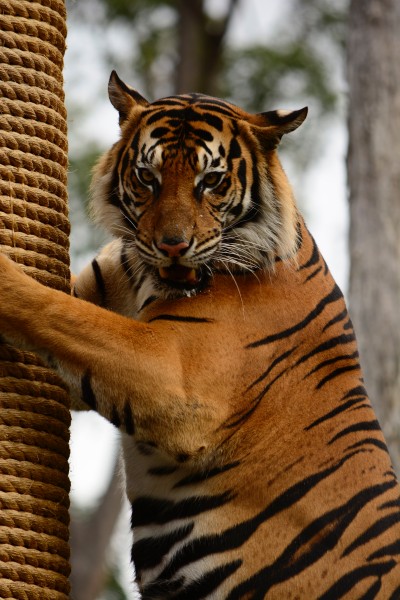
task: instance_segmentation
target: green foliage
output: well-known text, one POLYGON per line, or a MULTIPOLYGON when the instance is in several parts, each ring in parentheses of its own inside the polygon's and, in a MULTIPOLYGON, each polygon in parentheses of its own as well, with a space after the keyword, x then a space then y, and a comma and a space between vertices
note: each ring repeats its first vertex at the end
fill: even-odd
POLYGON ((332 42, 338 46, 344 47, 346 32, 346 18, 349 7, 349 0, 319 0, 294 0, 293 13, 296 14, 300 13, 301 17, 303 33, 308 39, 312 37, 314 41, 324 39, 332 42))
POLYGON ((336 102, 336 94, 330 83, 322 62, 303 44, 294 43, 282 49, 272 48, 258 45, 242 49, 227 48, 224 58, 225 67, 221 76, 221 95, 254 112, 265 110, 269 107, 278 106, 283 102, 294 102, 298 104, 302 99, 313 98, 326 112, 334 110, 336 102))
POLYGON ((103 0, 107 13, 108 20, 119 19, 128 20, 132 22, 146 14, 152 13, 155 9, 167 7, 177 8, 180 0, 103 0))
MULTIPOLYGON (((191 50, 193 67, 198 73, 199 83, 193 91, 201 91, 226 97, 250 110, 262 110, 276 99, 299 95, 314 99, 326 113, 334 110, 336 92, 330 75, 332 59, 337 61, 343 45, 347 0, 291 0, 286 18, 280 25, 275 34, 263 45, 250 41, 245 47, 237 47, 232 39, 224 29, 223 23, 229 24, 232 16, 228 11, 238 5, 245 6, 245 0, 227 3, 227 14, 216 17, 208 13, 208 3, 204 0, 86 0, 85 17, 90 20, 92 15, 103 14, 102 27, 105 31, 112 26, 123 27, 131 32, 135 48, 132 56, 125 56, 122 67, 132 72, 131 81, 140 81, 143 87, 140 91, 150 99, 175 92, 176 73, 182 63, 181 46, 182 8, 184 4, 192 6, 197 19, 197 31, 193 35, 191 50), (220 35, 226 35, 221 54, 207 52, 207 47, 213 47, 213 40, 220 35), (197 61, 198 43, 203 38, 203 61, 209 64, 202 65, 197 61), (203 72, 214 76, 216 89, 209 90, 203 72)), ((112 67, 118 66, 121 59, 110 49, 106 58, 112 67)))

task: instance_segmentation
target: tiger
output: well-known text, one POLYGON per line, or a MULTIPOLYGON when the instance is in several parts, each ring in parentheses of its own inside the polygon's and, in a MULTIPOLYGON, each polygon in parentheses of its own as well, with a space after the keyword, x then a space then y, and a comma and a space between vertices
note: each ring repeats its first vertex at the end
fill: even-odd
POLYGON ((306 118, 307 108, 251 114, 227 101, 200 94, 182 94, 150 102, 112 72, 109 82, 109 99, 119 115, 120 137, 94 168, 91 190, 92 215, 113 237, 76 279, 71 295, 41 285, 5 256, 0 257, 0 333, 6 341, 36 352, 68 383, 74 408, 96 411, 120 430, 127 496, 131 506, 132 562, 141 597, 146 600, 315 600, 362 599, 394 600, 400 598, 400 517, 399 488, 384 439, 364 385, 355 335, 344 298, 302 217, 277 153, 281 137, 296 130, 306 118))

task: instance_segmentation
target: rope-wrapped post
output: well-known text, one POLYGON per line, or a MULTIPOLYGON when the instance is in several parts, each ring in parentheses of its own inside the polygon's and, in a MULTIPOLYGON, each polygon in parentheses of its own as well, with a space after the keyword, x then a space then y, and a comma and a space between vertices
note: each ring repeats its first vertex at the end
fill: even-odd
MULTIPOLYGON (((65 4, 63 0, 0 0, 0 251, 5 252, 31 275, 43 283, 68 292, 69 276, 67 194, 66 188, 67 164, 66 115, 64 101, 62 73, 66 32, 65 4)), ((33 355, 2 343, 0 347, 0 597, 22 600, 66 600, 69 596, 69 486, 68 471, 70 414, 67 390, 59 378, 33 355)))

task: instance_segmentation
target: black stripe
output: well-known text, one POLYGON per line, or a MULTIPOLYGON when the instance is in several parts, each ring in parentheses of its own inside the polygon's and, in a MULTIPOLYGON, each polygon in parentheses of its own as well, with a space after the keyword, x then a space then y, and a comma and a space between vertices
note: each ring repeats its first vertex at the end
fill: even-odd
POLYGON ((189 95, 181 96, 177 95, 173 95, 153 101, 149 106, 143 113, 144 117, 154 114, 154 109, 162 108, 165 106, 176 106, 177 104, 184 107, 185 102, 187 102, 191 95, 187 94, 189 95))
MULTIPOLYGON (((380 511, 381 510, 384 510, 388 508, 394 508, 400 509, 400 498, 398 497, 390 501, 385 502, 378 507, 380 511)), ((396 476, 393 472, 393 477, 397 477, 396 476)))
POLYGON ((127 277, 128 281, 133 288, 135 292, 139 291, 146 277, 146 271, 139 271, 139 280, 138 277, 138 272, 134 269, 130 263, 129 254, 128 256, 127 249, 130 243, 125 243, 121 248, 120 263, 127 277))
POLYGON ((378 495, 383 493, 381 486, 374 486, 368 490, 364 490, 356 495, 343 505, 328 512, 313 521, 296 537, 292 541, 274 563, 270 567, 263 570, 263 576, 268 582, 268 589, 279 582, 292 578, 311 565, 315 563, 341 541, 346 530, 353 522, 357 514, 378 495))
POLYGON ((233 110, 235 107, 229 105, 223 101, 219 101, 217 102, 215 98, 205 97, 202 101, 201 106, 198 107, 204 110, 208 110, 213 112, 218 113, 230 118, 235 119, 239 116, 238 113, 233 110))
POLYGON ((277 497, 262 511, 253 517, 217 534, 207 535, 191 541, 180 549, 161 574, 161 578, 169 579, 183 567, 197 561, 206 556, 213 554, 225 552, 243 545, 265 521, 284 511, 295 504, 320 482, 341 468, 343 464, 359 452, 355 452, 344 457, 333 466, 319 473, 314 474, 298 482, 277 497))
POLYGON ((324 297, 310 313, 301 321, 292 327, 272 335, 267 336, 255 342, 248 344, 245 348, 256 348, 260 346, 272 343, 278 340, 284 339, 299 331, 304 328, 318 316, 329 304, 342 299, 343 297, 339 287, 335 284, 330 294, 324 297))
POLYGON ((116 406, 113 404, 111 408, 110 422, 111 422, 115 427, 120 428, 121 424, 121 420, 116 406))
POLYGON ((169 475, 173 473, 177 470, 177 466, 162 466, 158 467, 154 467, 147 470, 148 474, 156 476, 165 476, 169 475))
POLYGON ((344 429, 334 436, 328 443, 329 446, 339 439, 345 436, 356 432, 373 431, 382 431, 377 420, 372 420, 374 421, 360 422, 352 425, 344 429))
POLYGON ((95 278, 97 287, 100 294, 100 306, 105 306, 106 302, 106 288, 100 267, 97 260, 93 259, 91 263, 95 278))
POLYGON ((105 196, 107 201, 114 206, 121 208, 121 204, 119 194, 119 165, 122 156, 125 151, 125 145, 123 145, 118 152, 117 158, 115 162, 115 166, 113 172, 110 182, 106 189, 106 193, 105 196))
POLYGON ((171 131, 169 127, 161 126, 159 126, 152 130, 150 136, 152 138, 160 138, 163 136, 167 135, 171 131))
POLYGON ((330 359, 322 361, 304 376, 303 379, 306 379, 320 370, 337 363, 346 360, 346 361, 353 360, 357 359, 359 355, 357 350, 353 354, 346 354, 338 355, 330 359))
POLYGON ((253 414, 260 404, 265 396, 269 391, 272 386, 284 375, 292 368, 291 365, 279 372, 261 391, 252 401, 251 405, 248 409, 241 413, 240 412, 234 413, 224 425, 225 429, 230 429, 239 425, 242 424, 253 414))
MULTIPOLYGON (((400 539, 396 539, 393 543, 387 545, 377 550, 368 556, 368 561, 370 561, 381 558, 389 556, 396 556, 400 555, 400 539)), ((399 597, 400 599, 400 594, 399 597)))
POLYGON ((223 466, 214 468, 209 471, 202 473, 195 473, 188 476, 182 479, 176 483, 173 487, 176 488, 194 484, 206 481, 213 477, 225 472, 240 465, 240 461, 235 461, 235 462, 227 464, 223 466))
POLYGON ((172 315, 166 314, 162 314, 157 316, 153 317, 146 322, 150 323, 158 320, 169 321, 181 322, 192 323, 212 323, 214 319, 186 316, 172 315))
POLYGON ((359 597, 359 600, 376 600, 378 592, 380 591, 382 586, 382 582, 380 578, 379 578, 369 587, 363 595, 359 597))
POLYGON ((136 160, 140 150, 139 149, 140 133, 140 128, 138 128, 138 126, 141 122, 143 119, 143 112, 142 115, 139 115, 136 125, 136 132, 133 137, 131 143, 130 147, 132 151, 131 155, 134 157, 133 160, 136 160))
POLYGON ((298 482, 286 490, 271 503, 265 512, 267 518, 269 518, 280 512, 289 508, 296 503, 320 483, 320 482, 329 477, 337 471, 349 460, 360 452, 359 450, 351 453, 343 457, 334 465, 320 472, 311 475, 298 482))
POLYGON ((337 377, 338 377, 346 373, 356 370, 360 371, 360 367, 358 363, 354 365, 349 365, 337 368, 322 379, 319 382, 316 387, 316 389, 320 389, 329 382, 337 377))
POLYGON ((194 524, 190 523, 167 534, 159 536, 144 538, 134 543, 131 552, 131 557, 137 573, 139 573, 145 569, 149 569, 158 565, 175 544, 185 539, 193 530, 194 524))
POLYGON ((345 309, 336 316, 333 318, 324 326, 323 331, 324 332, 330 327, 339 322, 345 319, 348 314, 346 307, 345 309))
POLYGON ((307 269, 317 264, 320 260, 320 253, 317 245, 312 235, 308 232, 313 244, 311 257, 310 258, 307 262, 299 267, 299 271, 302 270, 307 269))
POLYGON ((137 451, 143 456, 150 456, 154 454, 154 446, 151 442, 147 441, 140 441, 136 443, 136 445, 137 451))
POLYGON ((145 586, 141 587, 141 596, 142 600, 173 600, 176 596, 179 590, 181 590, 184 583, 184 577, 180 577, 172 581, 156 581, 145 586))
POLYGON ((280 355, 275 359, 272 362, 269 366, 267 370, 258 377, 253 383, 248 386, 247 391, 262 381, 267 377, 274 367, 287 358, 299 347, 295 345, 292 349, 288 350, 280 355))
POLYGON ((235 136, 231 138, 228 154, 228 166, 230 171, 232 167, 232 160, 235 159, 240 158, 242 154, 241 148, 236 136, 235 136))
POLYGON ((199 600, 206 597, 218 587, 231 575, 235 572, 242 562, 241 560, 237 560, 225 564, 210 571, 192 582, 188 586, 184 586, 184 578, 180 577, 172 581, 158 580, 143 587, 141 591, 143 600, 152 600, 156 599, 171 600, 199 600))
POLYGON ((192 517, 224 505, 231 501, 234 496, 229 490, 218 495, 208 496, 195 496, 176 502, 144 496, 138 498, 132 502, 132 517, 131 522, 132 528, 142 526, 153 524, 162 524, 167 523, 175 519, 182 519, 192 517))
POLYGON ((138 314, 139 313, 145 308, 152 303, 158 299, 158 296, 152 295, 146 299, 138 310, 138 314))
POLYGON ((237 172, 237 176, 239 181, 241 185, 240 199, 239 203, 243 211, 243 201, 246 193, 247 187, 247 166, 246 161, 243 157, 240 161, 239 166, 237 172))
POLYGON ((301 357, 296 364, 296 367, 305 362, 316 355, 327 351, 337 347, 351 343, 355 341, 355 337, 353 333, 349 334, 342 334, 336 337, 331 338, 314 348, 309 352, 301 357))
MULTIPOLYGON (((211 142, 214 140, 214 136, 207 130, 196 127, 192 129, 193 136, 196 138, 196 142, 201 144, 202 146, 201 142, 211 142)), ((211 153, 208 147, 207 148, 208 151, 211 155, 211 153)))
POLYGON ((192 582, 178 593, 173 595, 173 600, 195 600, 207 597, 216 589, 241 566, 242 560, 238 559, 222 565, 207 572, 197 579, 192 582))
MULTIPOLYGON (((129 149, 124 148, 126 149, 126 150, 123 156, 121 156, 120 163, 120 172, 122 176, 130 170, 131 159, 129 149)), ((128 202, 131 202, 130 198, 128 202)))
MULTIPOLYGON (((184 121, 186 126, 190 123, 205 123, 218 131, 223 131, 223 120, 218 116, 210 114, 210 112, 201 112, 190 104, 186 103, 179 105, 175 102, 175 106, 171 104, 172 108, 162 110, 158 110, 149 115, 147 119, 147 125, 151 125, 162 119, 162 121, 166 120, 169 124, 169 130, 172 134, 171 128, 175 129, 180 126, 182 121, 184 121)), ((159 105, 161 109, 167 104, 163 102, 159 105)), ((191 130, 195 129, 191 126, 189 126, 191 130)), ((212 110, 215 108, 211 105, 212 110)), ((153 106, 156 106, 153 102, 153 106)))
POLYGON ((342 553, 342 557, 346 557, 355 550, 355 549, 368 543, 373 539, 377 538, 389 529, 396 524, 400 522, 400 512, 398 511, 395 513, 389 514, 382 518, 377 521, 353 541, 342 553))
POLYGON ((309 282, 311 280, 322 271, 322 266, 318 266, 305 280, 305 283, 309 282))
POLYGON ((400 586, 398 586, 393 592, 388 600, 399 600, 400 596, 400 586))
POLYGON ((344 597, 344 596, 363 580, 373 577, 382 578, 382 576, 390 572, 397 564, 393 559, 385 562, 362 566, 354 569, 350 571, 343 576, 329 588, 326 592, 319 596, 318 600, 337 600, 344 597))
POLYGON ((353 388, 348 391, 342 399, 343 400, 356 395, 367 397, 367 392, 364 386, 360 385, 353 388))
MULTIPOLYGON (((391 488, 397 485, 394 480, 385 484, 373 486, 360 492, 343 505, 326 513, 311 523, 297 536, 291 542, 273 563, 265 567, 247 580, 236 586, 228 596, 226 600, 239 600, 244 597, 259 598, 264 598, 266 594, 272 587, 297 575, 311 565, 317 562, 321 557, 332 549, 342 539, 343 533, 352 522, 361 509, 391 488)), ((337 600, 342 596, 333 595, 328 597, 337 600)), ((356 579, 353 583, 360 581, 356 579)))
POLYGON ((127 400, 124 406, 123 417, 124 415, 123 422, 126 433, 129 435, 134 435, 135 431, 134 420, 131 405, 129 401, 127 400))
POLYGON ((312 422, 312 423, 303 429, 306 431, 308 431, 318 425, 344 412, 353 406, 361 402, 364 402, 365 399, 356 398, 351 400, 327 413, 321 417, 312 422))
POLYGON ((386 444, 382 440, 374 438, 366 438, 358 442, 347 447, 345 451, 350 450, 361 447, 367 445, 373 445, 382 450, 388 453, 388 450, 386 444))
MULTIPOLYGON (((302 480, 273 501, 267 508, 248 520, 217 534, 204 536, 184 545, 175 555, 159 577, 168 580, 176 573, 185 566, 195 562, 208 555, 225 552, 243 545, 258 528, 262 524, 268 519, 285 510, 296 503, 321 481, 342 467, 344 463, 359 452, 356 452, 341 459, 336 465, 302 480)), ((321 519, 325 519, 325 536, 335 536, 335 531, 331 531, 332 515, 321 517, 307 527, 288 547, 274 564, 265 568, 261 574, 258 585, 247 590, 260 590, 275 579, 275 583, 281 574, 283 579, 287 576, 287 569, 293 568, 293 556, 298 550, 302 535, 305 539, 302 544, 316 537, 318 540, 318 532, 321 528, 321 519)), ((372 487, 359 493, 340 509, 335 509, 341 517, 343 522, 342 529, 350 523, 361 507, 397 483, 392 481, 384 485, 372 487)), ((316 546, 311 544, 310 554, 314 553, 314 547, 321 553, 327 552, 329 544, 324 539, 316 546)), ((294 567, 297 573, 308 565, 298 560, 294 567)), ((233 595, 232 598, 241 598, 247 595, 241 589, 242 594, 233 595)), ((336 537, 338 540, 343 533, 336 531, 336 537)), ((310 564, 315 559, 311 555, 310 564)))
POLYGON ((252 166, 252 179, 253 179, 251 187, 251 202, 250 206, 243 219, 245 223, 250 222, 256 222, 260 220, 264 209, 262 209, 263 204, 262 197, 262 189, 258 163, 258 157, 256 153, 252 149, 250 162, 252 166))
POLYGON ((257 517, 228 529, 217 534, 207 535, 197 538, 182 546, 165 568, 160 575, 160 579, 170 580, 179 570, 188 565, 196 562, 207 556, 227 552, 232 549, 240 547, 254 532, 261 523, 258 522, 259 515, 257 517))
POLYGON ((82 398, 85 403, 93 410, 97 411, 97 400, 92 387, 91 382, 91 374, 89 370, 87 370, 82 377, 81 382, 81 388, 82 398))

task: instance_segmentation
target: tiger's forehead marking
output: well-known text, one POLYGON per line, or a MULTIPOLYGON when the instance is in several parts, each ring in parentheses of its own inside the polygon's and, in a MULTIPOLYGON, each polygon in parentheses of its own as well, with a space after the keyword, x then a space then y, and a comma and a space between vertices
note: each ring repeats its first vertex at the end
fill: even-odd
POLYGON ((191 94, 171 97, 156 101, 143 112, 140 124, 140 132, 139 153, 141 160, 159 168, 167 160, 172 160, 181 155, 197 170, 203 170, 211 166, 221 166, 226 150, 223 145, 224 136, 232 135, 235 123, 240 117, 239 109, 223 101, 199 94, 191 94))

